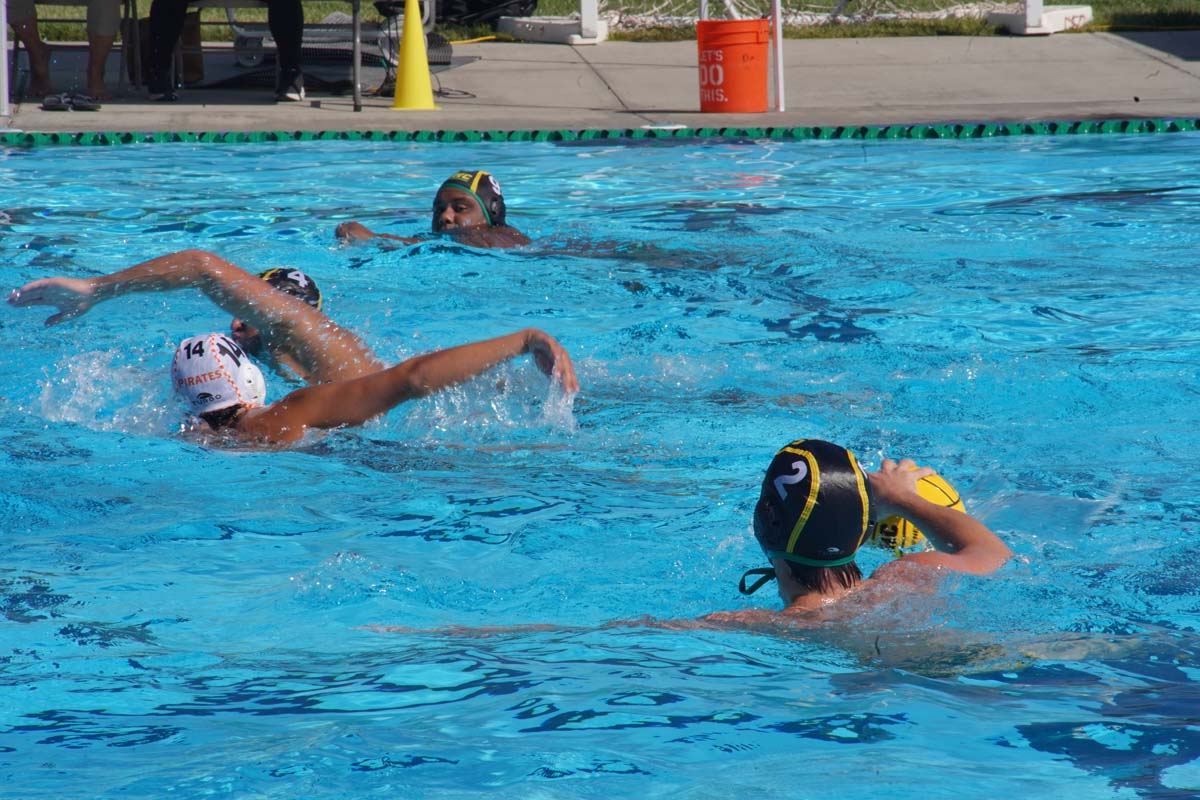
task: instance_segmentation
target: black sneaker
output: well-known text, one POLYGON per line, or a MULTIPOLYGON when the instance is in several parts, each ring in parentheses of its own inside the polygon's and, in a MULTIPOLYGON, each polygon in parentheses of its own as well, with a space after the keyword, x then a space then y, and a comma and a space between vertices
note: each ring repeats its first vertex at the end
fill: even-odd
POLYGON ((298 69, 294 71, 281 73, 275 95, 277 102, 299 102, 305 99, 303 75, 298 69))
POLYGON ((147 90, 152 99, 162 102, 172 102, 177 101, 178 97, 170 79, 157 75, 152 75, 147 81, 147 90))

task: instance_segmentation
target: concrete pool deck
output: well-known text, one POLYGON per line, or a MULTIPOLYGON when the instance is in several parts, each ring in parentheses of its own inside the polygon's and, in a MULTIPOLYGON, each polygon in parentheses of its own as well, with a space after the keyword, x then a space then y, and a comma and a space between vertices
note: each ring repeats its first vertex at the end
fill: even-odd
MULTIPOLYGON (((785 40, 784 47, 786 111, 751 114, 700 113, 696 42, 655 43, 606 42, 588 46, 500 42, 454 45, 454 65, 435 72, 432 83, 439 110, 392 110, 392 96, 364 96, 363 110, 355 113, 350 96, 311 91, 306 102, 275 104, 268 87, 245 89, 184 89, 177 103, 155 102, 128 87, 98 112, 42 111, 39 96, 14 104, 9 128, 26 132, 441 131, 637 129, 651 125, 720 128, 885 125, 1200 117, 1200 31, 1061 34, 1041 37, 947 37, 785 40)), ((75 78, 56 67, 56 90, 67 90, 75 78)))

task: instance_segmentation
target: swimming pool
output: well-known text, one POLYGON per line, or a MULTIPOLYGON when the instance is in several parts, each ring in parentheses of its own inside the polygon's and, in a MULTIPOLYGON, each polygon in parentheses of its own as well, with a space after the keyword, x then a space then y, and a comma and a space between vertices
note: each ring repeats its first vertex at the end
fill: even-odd
POLYGON ((406 406, 361 430, 334 433, 284 452, 210 450, 182 437, 165 370, 179 339, 229 324, 219 309, 187 292, 116 299, 66 326, 44 329, 40 310, 5 308, 1 326, 2 489, 0 793, 15 797, 801 797, 990 798, 1012 794, 1081 798, 1179 798, 1200 792, 1196 498, 1200 294, 1195 285, 1200 138, 1182 135, 909 142, 599 142, 500 144, 293 143, 0 150, 6 289, 49 274, 97 275, 176 248, 209 248, 250 269, 294 264, 321 282, 328 310, 390 360, 535 324, 558 336, 574 356, 584 390, 569 409, 527 362, 510 365, 453 392, 406 406), (634 618, 685 619, 718 610, 776 605, 768 590, 747 600, 735 590, 741 572, 762 562, 747 523, 761 473, 777 446, 802 435, 842 442, 873 469, 882 455, 909 455, 940 470, 1022 558, 994 578, 954 578, 942 596, 882 609, 853 628, 788 637, 609 624, 634 618), (503 182, 513 223, 536 239, 528 251, 479 251, 440 241, 399 249, 336 246, 332 229, 349 218, 400 235, 423 231, 434 186, 458 167, 489 167, 503 182), (538 623, 544 630, 473 631, 538 623))

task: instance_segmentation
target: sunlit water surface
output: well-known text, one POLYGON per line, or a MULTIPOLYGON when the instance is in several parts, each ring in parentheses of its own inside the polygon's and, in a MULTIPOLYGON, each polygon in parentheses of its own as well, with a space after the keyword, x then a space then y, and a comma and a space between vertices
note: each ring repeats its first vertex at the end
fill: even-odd
MULTIPOLYGON (((251 270, 294 265, 320 281, 329 315, 361 334, 387 361, 532 325, 557 335, 574 356, 584 389, 571 406, 527 360, 515 361, 461 388, 405 406, 362 429, 335 432, 282 452, 211 449, 178 434, 183 414, 170 394, 167 365, 179 339, 229 325, 226 315, 194 292, 126 296, 61 327, 43 328, 43 309, 0 310, 0 515, 0 795, 15 797, 541 798, 611 797, 1186 798, 1200 793, 1197 540, 1200 138, 1178 135, 911 142, 427 145, 321 143, 0 150, 4 291, 45 275, 93 276, 180 248, 208 248, 251 270), (951 577, 940 595, 905 600, 844 627, 788 634, 610 625, 640 617, 687 621, 707 612, 779 605, 770 590, 743 599, 737 577, 763 561, 748 528, 761 471, 778 445, 805 435, 842 442, 874 469, 883 456, 910 456, 941 471, 1020 557, 994 578, 951 577), (425 232, 433 188, 456 168, 488 167, 502 180, 513 223, 536 240, 525 250, 489 253, 438 240, 411 247, 337 246, 332 230, 349 218, 401 236, 425 232)), ((273 376, 272 399, 295 386, 273 376)))

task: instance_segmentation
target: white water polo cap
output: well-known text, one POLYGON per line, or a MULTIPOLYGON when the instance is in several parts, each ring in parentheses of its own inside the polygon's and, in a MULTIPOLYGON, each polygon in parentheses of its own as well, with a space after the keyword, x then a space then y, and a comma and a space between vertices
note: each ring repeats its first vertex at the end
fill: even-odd
POLYGON ((175 390, 187 401, 192 412, 198 415, 227 408, 239 404, 251 407, 263 405, 266 397, 265 381, 261 372, 239 345, 226 335, 217 332, 189 338, 180 343, 175 353, 172 368, 172 377, 175 390))

